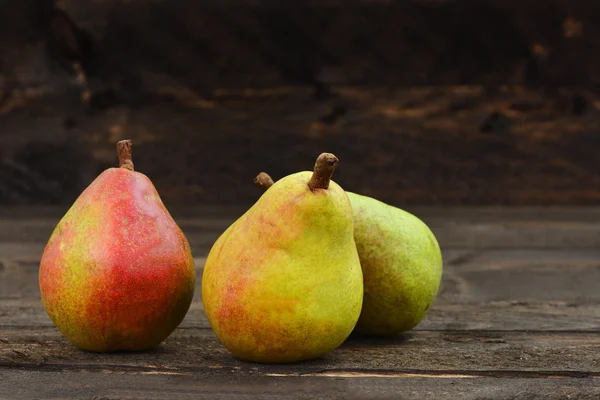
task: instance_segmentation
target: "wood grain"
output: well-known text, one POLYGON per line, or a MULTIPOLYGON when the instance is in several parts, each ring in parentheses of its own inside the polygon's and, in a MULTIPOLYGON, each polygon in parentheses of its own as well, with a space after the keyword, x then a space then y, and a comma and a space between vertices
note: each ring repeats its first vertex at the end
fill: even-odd
POLYGON ((136 167, 153 181, 161 196, 169 205, 210 204, 249 205, 259 196, 251 181, 258 172, 267 171, 277 179, 295 172, 311 169, 319 152, 333 152, 341 161, 333 179, 345 189, 374 197, 397 206, 420 205, 596 205, 600 202, 599 179, 595 173, 600 167, 593 151, 598 144, 596 108, 590 99, 589 113, 579 116, 565 115, 554 107, 555 100, 532 92, 531 97, 542 98, 544 111, 540 113, 512 113, 512 104, 530 100, 519 91, 493 96, 485 95, 485 89, 468 87, 391 89, 384 87, 339 87, 339 97, 323 102, 310 101, 311 91, 300 88, 246 89, 232 90, 208 102, 185 88, 168 82, 148 90, 160 93, 155 96, 141 94, 144 104, 118 104, 110 112, 91 113, 79 104, 79 93, 48 93, 41 89, 13 99, 13 109, 2 116, 0 131, 0 191, 2 204, 69 204, 104 169, 116 165, 115 141, 127 138, 133 139, 136 167), (492 110, 511 114, 512 128, 507 132, 480 133, 480 128, 492 110), (459 112, 450 111, 454 105, 466 99, 476 104, 473 108, 459 112), (347 109, 346 114, 326 123, 322 122, 337 108, 347 109))
MULTIPOLYGON (((587 304, 574 304, 558 301, 547 303, 536 303, 505 301, 498 302, 469 304, 444 304, 442 300, 438 300, 434 305, 423 322, 415 330, 481 330, 504 331, 580 331, 587 332, 600 330, 600 308, 597 303, 587 304)), ((0 300, 0 325, 7 329, 23 329, 46 328, 51 327, 52 323, 44 311, 39 299, 0 300)), ((208 328, 208 324, 200 301, 194 301, 191 306, 189 311, 181 326, 187 328, 208 328)), ((196 297, 200 296, 197 291, 196 297)))
POLYGON ((600 384, 598 379, 563 378, 559 379, 503 378, 465 378, 460 376, 411 378, 367 377, 297 377, 245 376, 241 378, 233 371, 225 374, 209 373, 196 373, 192 375, 145 374, 128 372, 120 373, 85 371, 69 371, 1 370, 0 395, 7 398, 82 399, 129 399, 133 400, 160 399, 312 399, 316 397, 326 399, 345 399, 368 400, 372 399, 395 400, 432 398, 453 400, 458 398, 469 400, 495 399, 502 400, 522 400, 539 399, 562 400, 569 397, 584 400, 596 400, 600 394, 600 384))
MULTIPOLYGON (((444 249, 444 274, 438 298, 424 321, 415 330, 389 338, 350 337, 340 348, 320 359, 291 365, 263 365, 237 361, 221 346, 211 330, 203 310, 198 278, 194 301, 181 326, 160 346, 151 352, 104 354, 83 352, 70 345, 53 326, 40 301, 37 280, 39 258, 43 244, 63 210, 53 208, 25 210, 0 210, 0 398, 95 398, 99 399, 218 398, 382 398, 499 399, 570 398, 594 399, 600 396, 600 297, 597 283, 600 279, 600 252, 594 244, 595 220, 600 214, 598 209, 441 209, 421 208, 414 212, 430 222, 444 249), (592 237, 586 244, 569 239, 570 233, 582 239, 592 237), (547 242, 538 238, 545 233, 547 242)), ((240 210, 190 208, 173 212, 195 248, 196 272, 201 277, 206 253, 215 239, 240 210)))
POLYGON ((409 373, 413 371, 435 374, 442 373, 502 377, 503 371, 518 376, 518 372, 538 372, 542 375, 551 375, 579 377, 600 377, 600 360, 596 358, 600 345, 600 336, 594 332, 507 332, 485 331, 417 331, 388 338, 350 338, 339 348, 321 359, 288 365, 261 365, 234 360, 227 350, 221 346, 209 328, 180 328, 154 351, 137 353, 99 354, 80 351, 66 341, 54 327, 43 328, 0 330, 0 365, 13 368, 30 367, 42 370, 46 365, 67 370, 77 370, 109 368, 116 372, 120 370, 167 372, 174 374, 187 374, 200 371, 237 369, 240 374, 277 374, 287 376, 341 374, 350 374, 354 371, 376 374, 409 373))
MULTIPOLYGON (((407 206, 406 210, 419 217, 430 226, 444 250, 467 249, 600 249, 600 207, 511 207, 507 209, 494 207, 450 207, 444 208, 407 206)), ((68 206, 48 207, 8 207, 0 209, 0 256, 14 258, 20 256, 32 258, 41 256, 44 245, 60 218, 68 210, 68 206)), ((227 227, 247 210, 250 206, 208 206, 180 207, 167 205, 175 219, 188 237, 195 256, 200 257, 205 256, 215 240, 227 227)))

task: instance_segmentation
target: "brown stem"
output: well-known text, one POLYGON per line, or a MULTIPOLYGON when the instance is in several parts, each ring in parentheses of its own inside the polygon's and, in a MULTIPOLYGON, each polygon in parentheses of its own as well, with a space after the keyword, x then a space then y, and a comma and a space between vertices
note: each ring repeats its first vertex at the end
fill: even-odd
POLYGON ((122 140, 117 143, 117 149, 119 160, 119 164, 120 168, 124 168, 133 171, 134 169, 134 165, 132 161, 132 144, 131 140, 122 140))
POLYGON ((315 165, 313 174, 308 184, 308 185, 311 190, 320 189, 328 189, 331 177, 339 161, 336 156, 330 153, 322 153, 317 159, 315 165))
POLYGON ((255 177, 254 182, 256 185, 264 191, 268 190, 274 183, 273 179, 266 173, 265 172, 261 172, 255 177))

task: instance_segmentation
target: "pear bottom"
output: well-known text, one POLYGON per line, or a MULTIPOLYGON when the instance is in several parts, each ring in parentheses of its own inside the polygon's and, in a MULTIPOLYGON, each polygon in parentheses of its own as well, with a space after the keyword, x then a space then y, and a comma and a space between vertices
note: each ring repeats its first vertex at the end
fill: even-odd
POLYGON ((341 345, 350 334, 352 330, 345 327, 344 329, 332 332, 328 335, 322 334, 306 334, 305 332, 291 333, 286 337, 279 337, 275 335, 271 338, 272 342, 260 346, 251 340, 242 340, 234 342, 222 336, 220 338, 221 343, 228 349, 235 358, 244 361, 260 363, 293 363, 322 357, 334 350, 341 345))

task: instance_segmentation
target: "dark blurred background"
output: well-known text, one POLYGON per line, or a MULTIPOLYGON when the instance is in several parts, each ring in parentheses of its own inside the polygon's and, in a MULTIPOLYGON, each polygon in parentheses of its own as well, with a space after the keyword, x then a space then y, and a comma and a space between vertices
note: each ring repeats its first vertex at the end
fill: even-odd
POLYGON ((105 168, 116 165, 115 141, 132 138, 136 169, 150 177, 167 204, 248 204, 260 195, 251 180, 263 170, 277 178, 301 170, 310 170, 319 152, 335 152, 341 162, 334 179, 348 190, 371 195, 396 205, 593 204, 600 202, 600 26, 600 2, 584 0, 432 0, 428 1, 372 0, 271 1, 191 0, 0 0, 0 203, 7 205, 36 204, 69 204, 105 168))

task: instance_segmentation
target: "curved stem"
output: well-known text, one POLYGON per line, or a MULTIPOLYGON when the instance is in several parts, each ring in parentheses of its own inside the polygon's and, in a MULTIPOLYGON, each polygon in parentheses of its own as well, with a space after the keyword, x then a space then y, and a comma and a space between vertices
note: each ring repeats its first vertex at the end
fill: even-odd
POLYGON ((133 171, 134 169, 134 165, 132 161, 132 144, 131 140, 122 140, 117 143, 117 149, 119 160, 119 164, 120 168, 124 168, 133 171))
POLYGON ((308 185, 311 190, 320 189, 328 189, 331 178, 334 171, 339 161, 336 156, 330 153, 322 153, 317 159, 315 165, 313 174, 308 184, 308 185))
POLYGON ((265 172, 261 172, 255 177, 254 182, 256 185, 264 191, 268 190, 274 183, 273 179, 266 173, 265 172))

